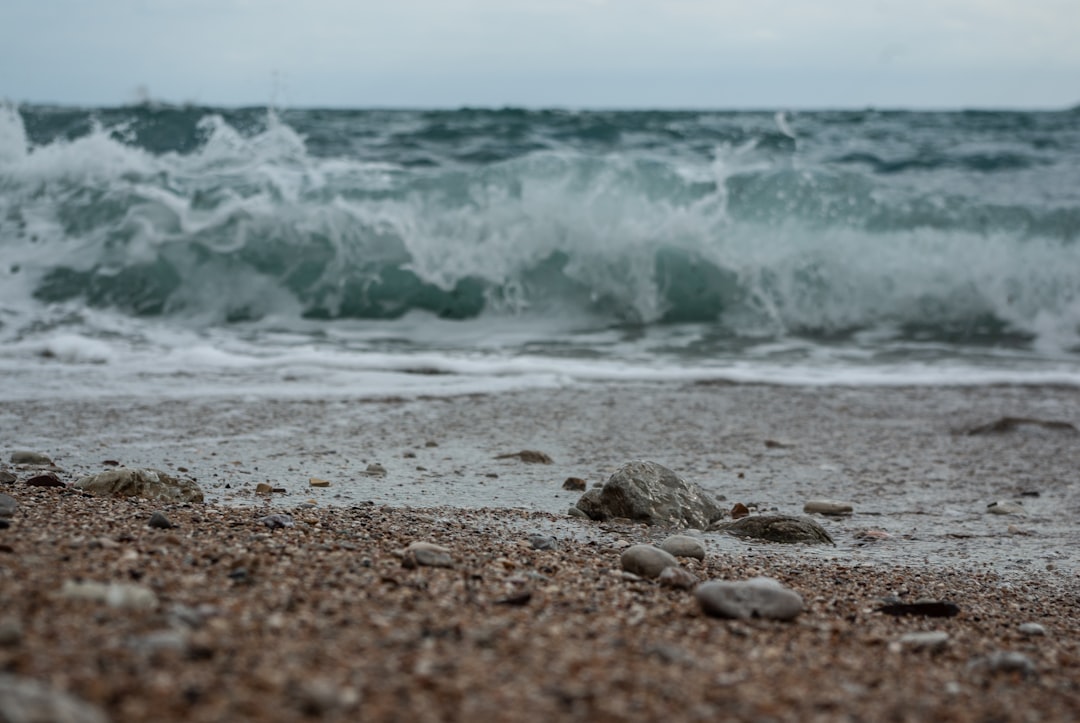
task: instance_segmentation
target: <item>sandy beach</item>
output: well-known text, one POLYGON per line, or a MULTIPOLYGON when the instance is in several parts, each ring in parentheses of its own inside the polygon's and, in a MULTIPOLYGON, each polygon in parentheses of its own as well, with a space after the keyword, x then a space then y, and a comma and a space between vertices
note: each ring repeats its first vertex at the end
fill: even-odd
POLYGON ((90 711, 112 720, 544 720, 1064 720, 1080 718, 1080 535, 1077 531, 1080 390, 1049 387, 847 388, 630 384, 585 386, 454 398, 357 400, 226 399, 15 401, 0 407, 0 451, 31 450, 50 455, 64 484, 115 465, 156 468, 198 480, 209 501, 194 506, 90 497, 67 487, 30 487, 36 467, 8 464, 16 479, 0 486, 19 505, 0 534, 0 668, 5 686, 36 682, 79 698, 90 711), (808 499, 850 502, 853 515, 818 519, 838 543, 832 548, 755 543, 704 531, 705 559, 682 564, 702 581, 771 576, 802 595, 806 608, 792 623, 706 617, 690 592, 623 574, 619 553, 632 543, 661 541, 670 531, 627 521, 594 522, 566 516, 579 494, 562 489, 567 476, 598 483, 632 459, 651 459, 700 484, 729 506, 799 515, 808 499), (948 601, 960 608, 954 617, 886 614, 884 601, 948 601), (402 550, 420 540, 449 548, 452 567, 410 566, 402 550), (534 465, 504 454, 540 450, 554 462, 534 465), (992 514, 988 504, 1019 503, 1015 514, 992 514), (294 525, 272 529, 265 517, 288 514, 294 525), (173 528, 148 527, 153 512, 164 512, 173 528), (552 538, 555 549, 534 549, 530 534, 552 538), (285 492, 257 494, 260 482, 285 492))

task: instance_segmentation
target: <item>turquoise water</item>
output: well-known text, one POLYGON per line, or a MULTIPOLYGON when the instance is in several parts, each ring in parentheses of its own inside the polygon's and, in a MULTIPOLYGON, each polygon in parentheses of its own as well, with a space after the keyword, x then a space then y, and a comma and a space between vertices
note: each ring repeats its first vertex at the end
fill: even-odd
POLYGON ((261 394, 287 377, 316 385, 372 384, 369 374, 412 380, 440 375, 438 389, 486 388, 508 382, 559 384, 568 379, 697 378, 804 383, 1080 383, 1080 112, 663 112, 284 110, 148 106, 97 109, 7 106, 0 119, 0 364, 28 395, 67 375, 109 388, 127 379, 192 376, 196 387, 222 377, 261 394))

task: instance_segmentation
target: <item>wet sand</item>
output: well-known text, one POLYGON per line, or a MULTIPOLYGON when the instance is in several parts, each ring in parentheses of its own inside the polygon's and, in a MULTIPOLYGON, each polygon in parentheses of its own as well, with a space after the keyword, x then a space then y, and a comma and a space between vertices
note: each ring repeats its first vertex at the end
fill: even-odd
POLYGON ((851 720, 1065 720, 1080 717, 1080 578, 1077 574, 1078 435, 1068 430, 1022 425, 1001 433, 970 435, 966 431, 1007 416, 1079 423, 1080 392, 1059 388, 872 389, 622 385, 463 398, 366 402, 241 400, 16 402, 0 409, 0 449, 32 449, 52 455, 67 482, 112 460, 195 476, 212 502, 190 506, 89 498, 71 490, 28 487, 26 469, 2 489, 21 505, 0 539, 0 671, 70 692, 117 720, 294 720, 306 715, 330 719, 403 720, 851 720), (629 543, 660 540, 667 532, 639 525, 584 521, 564 516, 577 495, 560 489, 568 475, 598 483, 625 460, 657 460, 733 503, 797 514, 809 498, 851 501, 853 516, 819 519, 838 542, 835 548, 754 544, 706 532, 707 558, 685 566, 703 580, 771 575, 802 594, 808 609, 792 623, 717 620, 703 616, 689 593, 621 576, 618 553, 629 543), (154 603, 132 609, 64 596, 64 585, 78 580, 138 585, 154 593, 154 603), (893 617, 877 610, 889 596, 954 601, 962 612, 951 618, 893 617), (417 539, 451 548, 454 568, 406 568, 398 551, 417 539), (950 636, 940 649, 913 649, 900 639, 917 631, 942 631, 950 636), (542 450, 555 460, 550 466, 494 457, 524 449, 542 450), (1020 499, 1026 515, 991 515, 985 505, 1000 499, 1020 499), (534 551, 525 539, 531 531, 555 536, 558 550, 534 551), (258 519, 275 511, 292 515, 296 526, 272 530, 258 519), (154 510, 164 511, 177 527, 151 530, 146 523, 154 510), (289 491, 267 497, 253 492, 260 481, 289 491), (329 488, 310 488, 310 476, 330 480, 329 488), (385 477, 364 474, 373 462, 386 469, 385 477), (1044 635, 1022 633, 1025 623, 1039 624, 1044 635))

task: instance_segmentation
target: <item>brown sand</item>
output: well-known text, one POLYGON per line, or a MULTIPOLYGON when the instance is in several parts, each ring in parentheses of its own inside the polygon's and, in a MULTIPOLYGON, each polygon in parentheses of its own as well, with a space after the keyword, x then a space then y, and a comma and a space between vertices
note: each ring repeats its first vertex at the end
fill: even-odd
POLYGON ((718 620, 702 616, 690 593, 621 577, 618 555, 625 543, 657 538, 657 530, 587 522, 592 542, 563 541, 556 551, 533 551, 521 532, 549 521, 544 513, 437 510, 413 511, 365 505, 348 509, 310 508, 293 511, 296 527, 272 530, 257 521, 262 511, 211 506, 165 508, 176 529, 151 529, 145 524, 158 505, 146 501, 98 500, 72 491, 9 485, 22 504, 11 528, 0 533, 0 627, 8 631, 0 653, 0 670, 44 682, 99 706, 114 720, 207 721, 327 719, 386 720, 1074 720, 1080 717, 1080 604, 1075 591, 1030 580, 1005 582, 990 574, 897 567, 887 569, 765 553, 749 556, 711 554, 686 566, 702 579, 738 579, 765 573, 801 592, 809 608, 793 623, 718 620), (133 582, 156 592, 157 604, 148 609, 125 609, 61 596, 65 581, 133 582), (954 600, 963 611, 954 618, 896 618, 877 611, 881 596, 954 600), (398 551, 414 540, 429 540, 453 549, 455 568, 404 567, 398 551), (939 651, 901 649, 897 642, 907 631, 946 631, 950 641, 939 651), (998 651, 1017 651, 1028 658, 1033 670, 996 670, 979 662, 998 651), (1046 636, 1025 637, 1017 628, 1028 621, 1043 624, 1046 636))
POLYGON ((118 721, 294 720, 309 716, 330 720, 1080 720, 1080 578, 1077 574, 1079 444, 1074 433, 1035 426, 975 437, 963 432, 1006 416, 1079 422, 1080 392, 1071 389, 1015 388, 880 390, 626 385, 439 400, 334 401, 116 400, 13 402, 0 406, 0 450, 34 449, 54 455, 67 482, 114 459, 128 465, 191 470, 214 501, 185 508, 87 497, 71 490, 28 487, 29 469, 1 488, 21 505, 0 538, 0 671, 78 695, 118 721), (792 623, 704 618, 690 593, 622 577, 618 553, 629 543, 662 540, 665 530, 566 519, 565 510, 577 496, 560 489, 567 475, 600 481, 621 461, 653 458, 735 501, 797 513, 807 498, 830 497, 855 503, 854 516, 823 521, 839 545, 830 549, 749 544, 720 534, 706 534, 707 560, 686 564, 702 580, 771 575, 802 594, 808 609, 792 623), (151 606, 130 608, 63 596, 64 584, 78 580, 139 585, 157 595, 151 606), (953 618, 891 617, 876 610, 888 595, 955 601, 962 611, 953 618), (405 567, 398 551, 419 539, 451 548, 454 568, 405 567), (944 630, 950 638, 940 650, 914 650, 899 644, 903 634, 944 630), (1021 517, 987 515, 988 502, 1020 497, 1030 513, 1021 517), (494 457, 535 448, 555 458, 553 466, 494 457), (560 538, 557 551, 533 551, 525 540, 533 530, 560 538), (258 519, 274 511, 293 514, 295 527, 271 530, 258 519), (258 481, 285 486, 290 492, 268 498, 253 493, 258 481), (152 530, 146 522, 160 508, 178 527, 152 530), (1023 655, 1012 666, 991 663, 1002 650, 1023 655), (387 477, 362 474, 373 461, 388 469, 387 477), (307 487, 311 476, 332 480, 325 491, 307 487), (885 531, 889 539, 860 537, 867 527, 885 531), (1046 635, 1025 635, 1024 623, 1039 623, 1046 635))

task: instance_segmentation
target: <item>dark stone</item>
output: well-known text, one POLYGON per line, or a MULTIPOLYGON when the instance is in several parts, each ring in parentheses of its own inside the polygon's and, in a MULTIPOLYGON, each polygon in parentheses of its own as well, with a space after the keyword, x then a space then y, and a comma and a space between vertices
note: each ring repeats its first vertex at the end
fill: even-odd
POLYGON ((586 481, 580 478, 574 477, 568 477, 564 482, 561 489, 572 491, 585 491, 587 487, 586 481))
POLYGON ((878 608, 878 611, 887 614, 897 616, 951 617, 957 615, 960 611, 959 605, 948 601, 941 601, 926 600, 910 603, 890 603, 878 608))
POLYGON ((781 543, 836 544, 828 533, 819 523, 808 518, 785 515, 753 515, 733 521, 714 524, 710 529, 725 532, 734 536, 781 543))
POLYGON ((57 477, 54 473, 49 472, 43 474, 37 475, 27 480, 26 484, 30 486, 41 487, 65 487, 65 483, 57 477))
POLYGON ((148 522, 149 527, 157 529, 169 529, 175 526, 174 525, 165 514, 159 511, 152 512, 152 514, 148 522))
POLYGON ((595 488, 585 493, 576 505, 591 518, 597 520, 619 517, 654 524, 704 529, 724 514, 712 497, 698 485, 684 480, 671 470, 654 462, 635 461, 624 465, 613 474, 597 494, 595 488))
POLYGON ((5 470, 0 470, 0 483, 5 484, 11 484, 17 481, 17 476, 8 470, 4 469, 5 470))
POLYGON ((1003 417, 993 422, 971 428, 967 431, 967 435, 1001 434, 1016 431, 1026 427, 1036 427, 1049 430, 1071 433, 1077 433, 1077 428, 1072 424, 1067 422, 1052 420, 1044 420, 1022 417, 1003 417))
POLYGON ((495 459, 517 458, 526 463, 549 464, 553 464, 552 458, 546 454, 542 452, 534 450, 523 450, 518 452, 499 455, 496 456, 495 459))

